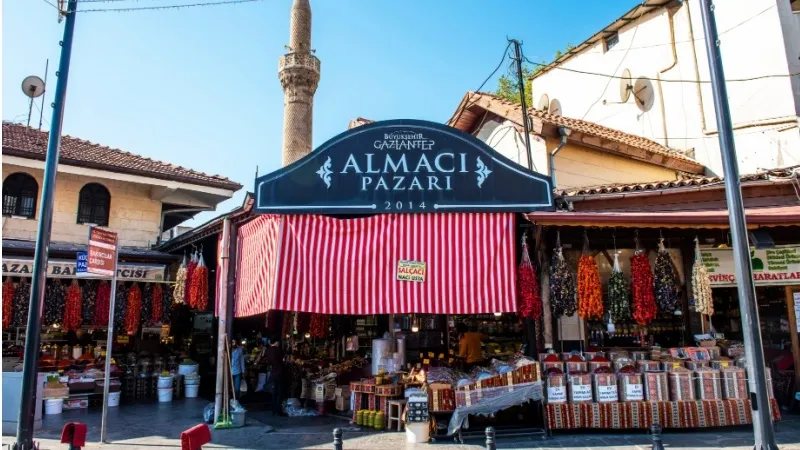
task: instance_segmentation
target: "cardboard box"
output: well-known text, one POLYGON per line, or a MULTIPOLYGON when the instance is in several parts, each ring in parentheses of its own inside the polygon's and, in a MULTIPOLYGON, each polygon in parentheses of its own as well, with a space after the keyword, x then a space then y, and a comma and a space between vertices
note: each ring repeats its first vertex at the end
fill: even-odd
POLYGON ((351 387, 348 385, 341 385, 335 388, 335 397, 344 397, 349 399, 351 390, 351 387))
POLYGON ((63 402, 63 409, 66 410, 80 409, 84 409, 88 408, 88 398, 76 398, 74 399, 65 399, 63 402))

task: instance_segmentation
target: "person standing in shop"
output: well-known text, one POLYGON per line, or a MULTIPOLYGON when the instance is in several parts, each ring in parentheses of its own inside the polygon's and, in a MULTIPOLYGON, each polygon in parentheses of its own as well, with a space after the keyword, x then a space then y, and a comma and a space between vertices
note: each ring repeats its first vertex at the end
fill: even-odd
POLYGON ((231 372, 233 379, 234 394, 236 399, 240 399, 240 391, 242 378, 245 373, 244 350, 239 346, 238 341, 234 339, 231 344, 232 349, 231 358, 231 372))
POLYGON ((281 405, 283 400, 284 384, 287 380, 284 380, 284 353, 281 347, 280 336, 276 334, 271 337, 269 344, 265 352, 267 363, 271 368, 270 378, 272 386, 272 411, 273 415, 282 415, 281 405))
POLYGON ((484 359, 482 349, 482 341, 486 338, 483 334, 477 331, 474 326, 468 329, 466 324, 460 322, 456 328, 460 336, 459 341, 459 352, 458 356, 464 361, 464 372, 470 372, 474 367, 484 365, 484 359))

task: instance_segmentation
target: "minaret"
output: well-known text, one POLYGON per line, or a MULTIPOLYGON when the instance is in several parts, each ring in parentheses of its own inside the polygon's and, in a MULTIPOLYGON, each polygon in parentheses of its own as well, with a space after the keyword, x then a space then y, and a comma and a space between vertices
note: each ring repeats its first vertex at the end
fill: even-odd
POLYGON ((284 91, 284 118, 282 154, 284 167, 291 164, 312 151, 312 132, 313 98, 320 78, 320 60, 312 54, 311 43, 311 11, 309 0, 294 0, 291 8, 289 52, 279 59, 279 78, 284 91))

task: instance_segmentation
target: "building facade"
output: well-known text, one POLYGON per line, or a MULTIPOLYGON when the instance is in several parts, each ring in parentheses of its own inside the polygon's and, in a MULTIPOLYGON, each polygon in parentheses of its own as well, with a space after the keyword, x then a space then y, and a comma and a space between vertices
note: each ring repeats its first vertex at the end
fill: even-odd
MULTIPOLYGON (((619 19, 549 64, 532 77, 533 105, 538 109, 589 121, 654 140, 666 147, 680 151, 707 166, 710 174, 721 174, 721 160, 699 0, 664 2, 649 0, 635 7, 619 19)), ((754 173, 760 169, 800 164, 800 130, 797 125, 800 112, 800 0, 728 0, 716 3, 715 12, 741 173, 754 173)))

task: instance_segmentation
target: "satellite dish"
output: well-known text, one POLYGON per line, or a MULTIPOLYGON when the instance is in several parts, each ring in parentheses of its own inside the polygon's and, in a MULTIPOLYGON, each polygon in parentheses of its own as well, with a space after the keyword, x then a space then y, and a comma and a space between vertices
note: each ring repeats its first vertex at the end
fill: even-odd
POLYGON ((650 110, 654 103, 654 92, 652 84, 650 80, 644 77, 639 77, 634 84, 632 92, 637 105, 641 111, 646 112, 650 110))
POLYGON ((554 100, 551 100, 550 105, 548 111, 550 114, 557 115, 562 115, 562 108, 560 103, 561 102, 556 99, 552 99, 554 100))
POLYGON ((36 76, 27 76, 23 81, 21 86, 24 94, 30 98, 36 98, 40 96, 44 93, 45 87, 45 83, 40 77, 36 76))
POLYGON ((543 94, 540 98, 540 99, 537 105, 537 109, 546 112, 549 110, 549 98, 547 94, 543 94))
POLYGON ((620 78, 619 93, 621 102, 623 103, 627 102, 630 97, 633 86, 631 74, 629 69, 624 69, 620 78))

